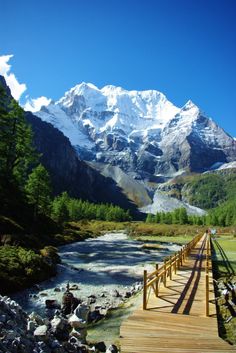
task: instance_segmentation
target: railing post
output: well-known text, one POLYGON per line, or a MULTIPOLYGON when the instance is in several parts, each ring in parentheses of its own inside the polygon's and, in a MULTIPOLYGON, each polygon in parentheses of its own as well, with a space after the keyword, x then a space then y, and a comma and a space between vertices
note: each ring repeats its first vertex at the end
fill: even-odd
POLYGON ((184 263, 185 259, 185 245, 182 251, 182 265, 184 263))
POLYGON ((209 314, 209 275, 207 271, 205 277, 206 293, 206 301, 205 314, 208 318, 209 314))
POLYGON ((178 251, 177 256, 177 267, 179 270, 180 266, 180 251, 178 251))
MULTIPOLYGON (((159 279, 158 272, 156 274, 156 281, 155 294, 157 298, 158 296, 158 285, 159 279)), ((159 265, 157 263, 156 266, 156 271, 158 271, 159 265)))
POLYGON ((182 249, 181 247, 179 254, 179 263, 181 267, 183 263, 182 262, 182 249))
POLYGON ((170 267, 169 268, 170 270, 169 275, 170 273, 169 277, 170 275, 170 280, 172 280, 172 262, 173 258, 171 257, 169 261, 170 261, 170 265, 169 263, 170 267))
POLYGON ((208 318, 209 314, 209 261, 209 238, 207 235, 206 248, 206 256, 205 273, 205 283, 206 299, 205 314, 208 318))
POLYGON ((175 253, 175 255, 174 260, 175 258, 174 265, 174 272, 176 275, 177 269, 177 253, 175 253))
POLYGON ((147 270, 144 270, 143 283, 143 310, 146 310, 147 308, 147 285, 146 287, 147 281, 147 270))
POLYGON ((166 270, 167 272, 166 267, 166 259, 164 259, 164 267, 163 282, 165 288, 166 286, 166 279, 167 275, 166 270))

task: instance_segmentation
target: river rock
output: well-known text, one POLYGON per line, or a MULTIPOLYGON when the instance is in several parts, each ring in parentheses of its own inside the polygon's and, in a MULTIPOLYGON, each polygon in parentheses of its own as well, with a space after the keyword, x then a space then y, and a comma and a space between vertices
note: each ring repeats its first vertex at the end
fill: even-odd
POLYGON ((61 292, 61 288, 59 287, 55 287, 54 290, 54 292, 61 292))
POLYGON ((88 296, 87 305, 90 305, 96 303, 96 298, 89 298, 88 296))
POLYGON ((117 289, 113 289, 111 292, 111 296, 115 298, 119 298, 120 296, 120 294, 117 289))
POLYGON ((44 321, 42 317, 36 313, 34 312, 33 312, 29 315, 29 319, 33 321, 38 325, 43 325, 44 323, 44 321))
POLYGON ((61 307, 58 301, 53 299, 47 299, 46 301, 45 299, 45 304, 47 309, 60 309, 61 307))
POLYGON ((116 346, 112 344, 113 345, 110 345, 106 351, 106 353, 118 353, 118 350, 116 346))
POLYGON ((68 321, 72 328, 81 328, 85 326, 86 325, 86 321, 84 321, 75 314, 73 314, 68 320, 68 321))
POLYGON ((46 345, 44 341, 39 341, 38 344, 39 349, 39 353, 51 353, 51 349, 46 345))
POLYGON ((95 344, 95 349, 96 349, 100 352, 106 352, 106 346, 104 342, 102 341, 95 344))
POLYGON ((74 285, 70 286, 70 290, 78 290, 79 288, 80 287, 76 284, 72 284, 74 285))
POLYGON ((40 325, 42 326, 38 326, 34 332, 34 336, 39 339, 41 340, 45 340, 46 339, 48 335, 47 333, 48 327, 45 325, 40 325))
POLYGON ((0 315, 0 322, 3 323, 7 322, 7 317, 4 313, 4 315, 0 315))
POLYGON ((88 317, 88 321, 91 322, 97 322, 104 318, 104 315, 101 314, 99 310, 95 310, 91 312, 90 312, 88 317))
POLYGON ((8 330, 7 335, 6 333, 5 339, 10 340, 14 340, 16 338, 17 334, 18 333, 14 330, 8 330))
POLYGON ((27 324, 27 331, 34 332, 36 328, 36 324, 35 321, 29 320, 27 324))
POLYGON ((77 317, 81 319, 81 324, 86 325, 86 324, 88 321, 89 307, 85 304, 79 304, 74 311, 74 314, 78 316, 77 317))
POLYGON ((39 295, 42 296, 48 296, 48 293, 44 292, 40 292, 39 295))
POLYGON ((53 321, 52 319, 50 323, 51 325, 50 333, 51 331, 53 334, 58 340, 63 341, 67 340, 69 337, 69 325, 67 321, 63 318, 56 316, 54 316, 53 321))

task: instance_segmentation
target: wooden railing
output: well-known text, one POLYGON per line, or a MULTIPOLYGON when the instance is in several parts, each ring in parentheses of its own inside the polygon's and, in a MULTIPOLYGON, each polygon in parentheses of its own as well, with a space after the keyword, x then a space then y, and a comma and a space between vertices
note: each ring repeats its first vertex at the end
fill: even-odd
POLYGON ((164 264, 160 267, 156 263, 156 270, 149 274, 148 275, 147 270, 144 270, 143 285, 143 310, 147 310, 148 298, 152 288, 157 298, 158 296, 158 289, 161 282, 165 287, 168 278, 172 279, 172 274, 177 272, 177 271, 183 264, 183 263, 202 236, 199 234, 194 237, 190 242, 182 247, 179 252, 176 253, 172 256, 168 258, 164 259, 164 264))
POLYGON ((209 272, 211 252, 211 247, 210 236, 211 235, 207 234, 206 243, 206 251, 205 268, 205 287, 206 301, 205 312, 205 316, 209 317, 209 272))

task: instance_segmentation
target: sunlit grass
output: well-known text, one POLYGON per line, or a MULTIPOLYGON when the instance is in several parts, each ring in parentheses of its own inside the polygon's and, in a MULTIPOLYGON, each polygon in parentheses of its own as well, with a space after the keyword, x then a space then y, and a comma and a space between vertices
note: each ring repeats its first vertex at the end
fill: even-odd
MULTIPOLYGON (((218 281, 226 283, 228 281, 236 282, 236 238, 234 233, 229 233, 225 234, 223 233, 216 236, 213 240, 213 266, 215 270, 218 281)), ((236 345, 236 317, 232 317, 231 313, 227 307, 222 304, 218 304, 219 314, 219 321, 220 335, 226 340, 232 344, 236 345)))

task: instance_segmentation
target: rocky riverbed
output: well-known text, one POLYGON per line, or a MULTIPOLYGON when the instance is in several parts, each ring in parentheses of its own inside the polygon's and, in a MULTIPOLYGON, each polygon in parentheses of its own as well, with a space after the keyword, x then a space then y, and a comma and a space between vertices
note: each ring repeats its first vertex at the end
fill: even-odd
MULTIPOLYGON (((130 311, 135 302, 135 296, 142 288, 142 276, 144 268, 152 271, 154 264, 162 261, 164 257, 180 249, 176 244, 161 245, 157 250, 143 248, 143 243, 129 239, 125 233, 108 233, 101 237, 63 246, 59 250, 59 254, 62 260, 62 264, 58 265, 58 272, 55 277, 18 294, 11 297, 18 302, 28 314, 20 309, 16 309, 24 318, 23 338, 28 336, 35 346, 30 352, 62 353, 67 352, 89 352, 90 350, 100 352, 114 352, 118 349, 111 344, 115 341, 114 330, 116 336, 123 317, 130 311), (78 300, 77 305, 70 313, 63 313, 61 302, 69 281, 69 291, 78 300), (89 336, 89 341, 98 341, 98 336, 101 341, 99 345, 88 346, 86 326, 96 323, 96 333, 89 336), (104 332, 109 330, 109 322, 112 322, 112 309, 123 307, 116 318, 108 338, 104 336, 104 332), (132 301, 132 306, 126 304, 132 301), (61 336, 62 331, 66 334, 61 336), (101 331, 98 330, 101 325, 101 331)), ((17 307, 18 304, 10 304, 6 298, 2 301, 17 307)), ((10 326, 5 331, 12 330, 10 326)), ((11 352, 21 352, 19 349, 11 352)))
POLYGON ((98 342, 93 345, 89 345, 86 340, 86 328, 88 320, 89 307, 85 304, 79 304, 74 311, 74 312, 66 316, 58 310, 51 319, 47 318, 43 318, 39 315, 35 313, 28 315, 22 309, 19 304, 7 297, 0 296, 0 353, 84 353, 95 352, 117 353, 119 349, 114 345, 106 346, 104 342, 98 342))

